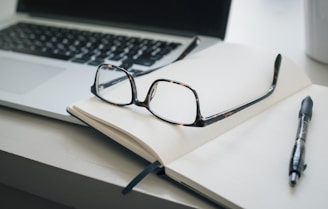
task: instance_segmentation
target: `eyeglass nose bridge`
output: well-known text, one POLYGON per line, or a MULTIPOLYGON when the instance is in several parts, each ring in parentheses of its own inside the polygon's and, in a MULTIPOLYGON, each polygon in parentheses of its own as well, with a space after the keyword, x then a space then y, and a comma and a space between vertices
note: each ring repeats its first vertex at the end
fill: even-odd
POLYGON ((157 89, 158 84, 161 80, 162 79, 155 80, 151 85, 149 88, 145 98, 143 101, 139 100, 138 97, 136 85, 135 81, 132 75, 128 73, 127 74, 128 76, 130 81, 132 92, 132 101, 131 103, 135 105, 140 107, 144 107, 150 111, 150 107, 149 104, 154 97, 157 89))
POLYGON ((157 82, 153 85, 152 86, 150 90, 149 97, 149 101, 148 99, 149 103, 154 97, 155 96, 158 84, 158 82, 157 82))
POLYGON ((148 108, 146 109, 150 110, 150 106, 149 105, 151 101, 154 97, 155 96, 158 84, 161 81, 159 80, 155 80, 151 85, 149 88, 145 98, 144 101, 140 101, 137 97, 137 95, 135 83, 131 85, 135 86, 133 88, 132 86, 134 93, 133 91, 133 95, 135 96, 133 99, 133 103, 138 106, 148 108))
POLYGON ((145 106, 145 102, 140 101, 138 98, 137 90, 135 81, 132 75, 125 70, 124 71, 128 77, 130 84, 132 92, 132 97, 131 104, 135 104, 137 106, 144 107, 148 108, 145 106))

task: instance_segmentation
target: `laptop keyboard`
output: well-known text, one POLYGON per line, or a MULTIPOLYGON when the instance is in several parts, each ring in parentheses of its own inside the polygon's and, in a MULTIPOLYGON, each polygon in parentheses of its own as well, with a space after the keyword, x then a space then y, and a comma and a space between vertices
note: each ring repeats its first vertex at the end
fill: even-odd
POLYGON ((110 60, 115 61, 121 61, 121 67, 128 69, 134 64, 146 66, 150 66, 175 49, 180 45, 179 43, 162 41, 135 37, 118 35, 80 30, 41 25, 21 22, 4 29, 0 31, 0 49, 36 55, 78 63, 96 66, 110 60))

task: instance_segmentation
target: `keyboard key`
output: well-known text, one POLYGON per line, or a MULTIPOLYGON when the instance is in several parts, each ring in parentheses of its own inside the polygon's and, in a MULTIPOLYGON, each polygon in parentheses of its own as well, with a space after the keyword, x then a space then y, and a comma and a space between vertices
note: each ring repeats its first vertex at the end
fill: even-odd
POLYGON ((19 49, 14 49, 14 51, 22 53, 26 53, 28 54, 41 56, 45 57, 59 59, 64 60, 68 60, 72 57, 66 55, 60 54, 55 54, 47 52, 46 52, 39 50, 33 50, 25 48, 17 48, 19 49))
POLYGON ((92 60, 91 62, 88 62, 88 65, 96 66, 100 66, 99 65, 104 63, 104 60, 102 59, 94 59, 96 60, 92 60))
POLYGON ((135 60, 135 64, 146 66, 150 66, 154 64, 155 62, 155 60, 147 59, 149 58, 140 57, 135 60))
POLYGON ((89 60, 87 59, 79 58, 75 58, 71 60, 73 61, 72 62, 80 63, 83 64, 87 62, 89 60))
POLYGON ((126 69, 126 70, 130 68, 133 64, 133 62, 132 61, 124 60, 120 66, 122 68, 126 69))
POLYGON ((127 70, 133 74, 137 74, 143 72, 141 70, 133 69, 131 69, 127 70))

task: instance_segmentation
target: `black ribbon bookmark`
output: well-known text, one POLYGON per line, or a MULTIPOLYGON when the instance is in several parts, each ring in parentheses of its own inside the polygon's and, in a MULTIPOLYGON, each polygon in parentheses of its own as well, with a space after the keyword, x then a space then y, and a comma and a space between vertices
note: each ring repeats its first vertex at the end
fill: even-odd
POLYGON ((160 163, 159 161, 155 161, 149 165, 140 173, 122 190, 122 194, 124 195, 131 191, 142 179, 157 168, 159 168, 161 164, 160 163))

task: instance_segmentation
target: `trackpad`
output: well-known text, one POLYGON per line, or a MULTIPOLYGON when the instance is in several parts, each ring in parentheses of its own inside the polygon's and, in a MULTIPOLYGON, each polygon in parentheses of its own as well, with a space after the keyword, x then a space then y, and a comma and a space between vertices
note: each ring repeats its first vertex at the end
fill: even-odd
POLYGON ((23 94, 29 91, 48 80, 52 77, 66 69, 62 68, 59 68, 46 65, 39 64, 8 58, 0 57, 0 90, 6 91, 12 93, 23 94))

